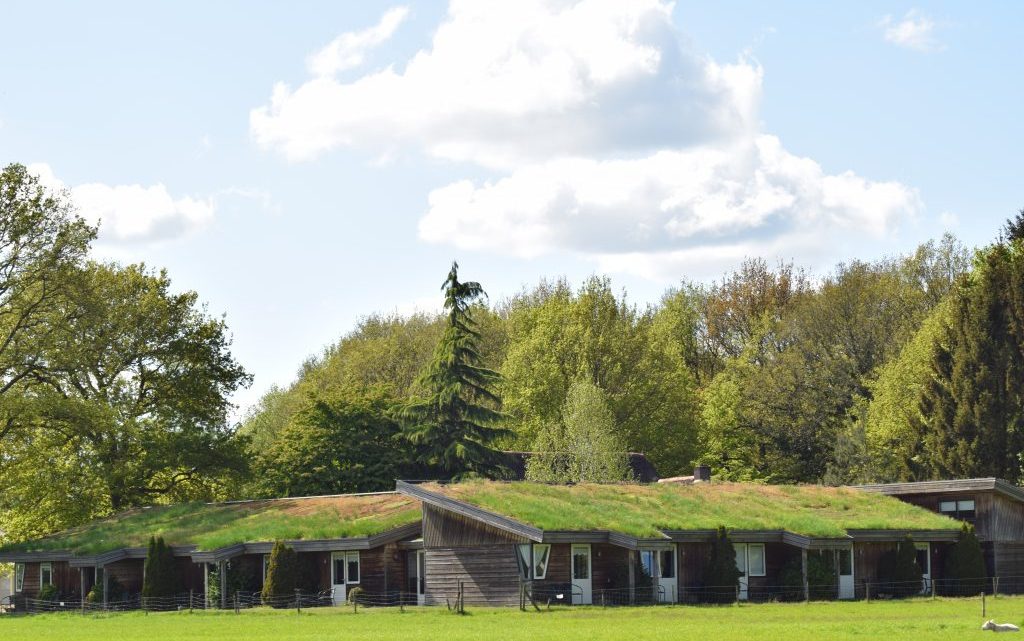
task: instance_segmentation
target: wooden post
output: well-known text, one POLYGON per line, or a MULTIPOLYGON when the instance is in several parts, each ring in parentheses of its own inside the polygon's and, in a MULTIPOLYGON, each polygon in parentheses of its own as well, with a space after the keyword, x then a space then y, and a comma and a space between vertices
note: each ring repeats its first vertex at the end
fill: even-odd
POLYGON ((189 591, 189 607, 188 605, 189 613, 192 614, 193 612, 193 591, 191 588, 189 591))
POLYGON ((203 610, 207 609, 209 606, 209 568, 207 562, 202 563, 202 567, 204 582, 204 593, 203 610))
POLYGON ((870 582, 866 582, 865 584, 866 602, 870 603, 871 597, 871 586, 870 582))
POLYGON ((982 591, 981 598, 982 596, 981 602, 982 600, 982 616, 983 618, 987 616, 986 613, 986 596, 984 591, 982 591))
POLYGON ((238 592, 236 591, 234 595, 234 609, 236 614, 239 614, 240 612, 239 602, 238 597, 238 592))
POLYGON ((297 588, 294 589, 295 595, 295 601, 297 614, 301 614, 300 590, 297 588))
POLYGON ((807 549, 801 549, 802 575, 802 581, 804 593, 804 598, 805 602, 809 602, 809 587, 807 569, 807 549))
POLYGON ((105 568, 105 566, 101 566, 103 570, 103 609, 107 610, 109 602, 109 588, 108 573, 105 568))
POLYGON ((936 582, 933 578, 930 582, 931 584, 931 596, 932 600, 935 600, 936 596, 936 582))
POLYGON ((628 577, 629 599, 629 605, 635 605, 635 562, 636 564, 635 553, 632 551, 628 551, 628 577))
MULTIPOLYGON (((80 576, 80 582, 81 604, 80 603, 81 612, 84 616, 85 612, 85 607, 86 599, 85 586, 86 582, 85 577, 85 568, 79 568, 80 576)), ((13 589, 12 592, 13 595, 13 589)))
POLYGON ((226 570, 226 562, 222 560, 219 562, 220 594, 220 609, 227 609, 227 593, 226 570))
POLYGON ((992 577, 992 587, 993 595, 994 599, 997 596, 998 592, 998 578, 999 577, 996 576, 992 577))

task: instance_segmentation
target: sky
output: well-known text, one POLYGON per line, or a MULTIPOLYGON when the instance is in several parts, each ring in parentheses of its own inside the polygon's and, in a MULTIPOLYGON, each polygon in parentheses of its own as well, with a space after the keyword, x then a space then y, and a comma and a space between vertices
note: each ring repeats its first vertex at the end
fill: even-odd
POLYGON ((242 412, 270 387, 291 382, 303 360, 344 335, 369 313, 437 309, 442 282, 453 259, 497 301, 547 278, 606 274, 638 304, 652 303, 681 280, 713 281, 750 256, 795 262, 821 274, 843 260, 894 255, 950 230, 970 246, 985 245, 1023 204, 1021 143, 1024 138, 1024 57, 1017 51, 1024 3, 663 2, 658 0, 462 0, 419 2, 39 2, 5 5, 0 50, 0 164, 22 162, 52 188, 66 189, 84 217, 101 225, 94 257, 167 269, 176 288, 196 290, 212 315, 225 315, 234 340, 233 352, 256 380, 234 398, 242 412))

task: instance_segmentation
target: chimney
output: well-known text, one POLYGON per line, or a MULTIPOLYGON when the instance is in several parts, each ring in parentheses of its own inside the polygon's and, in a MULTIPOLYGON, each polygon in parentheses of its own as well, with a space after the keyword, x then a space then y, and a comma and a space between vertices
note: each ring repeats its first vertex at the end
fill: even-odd
POLYGON ((698 465, 694 467, 693 480, 694 483, 707 482, 711 482, 711 468, 707 465, 698 465))

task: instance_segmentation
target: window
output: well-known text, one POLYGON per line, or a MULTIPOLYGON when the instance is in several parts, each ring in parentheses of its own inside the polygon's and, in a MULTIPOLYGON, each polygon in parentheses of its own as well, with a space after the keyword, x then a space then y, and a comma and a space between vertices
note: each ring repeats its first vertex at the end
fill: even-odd
POLYGON ((333 555, 332 562, 333 567, 332 571, 333 581, 334 585, 341 585, 345 583, 345 575, 346 557, 345 553, 337 553, 333 555))
POLYGON ((971 521, 975 518, 975 501, 972 499, 963 499, 959 500, 951 500, 941 501, 939 505, 940 512, 955 519, 971 521))
POLYGON ((262 578, 265 583, 269 571, 270 561, 270 555, 265 553, 262 557, 262 578))
POLYGON ((525 580, 534 579, 545 579, 550 555, 550 544, 521 544, 516 547, 517 555, 517 560, 521 579, 525 580))
POLYGON ((40 587, 49 584, 53 584, 52 567, 52 563, 40 563, 40 587))
POLYGON ((659 565, 661 578, 675 578, 676 574, 675 554, 674 550, 662 550, 660 552, 659 565))
POLYGON ((589 550, 583 549, 573 549, 573 580, 586 580, 590 578, 590 573, 589 550))
POLYGON ((352 552, 348 552, 346 556, 347 560, 347 583, 354 584, 360 582, 360 558, 358 550, 352 552))
POLYGON ((747 544, 735 544, 734 547, 736 558, 736 564, 742 578, 747 576, 747 560, 746 556, 747 548, 747 544))
POLYGON ((538 579, 545 579, 550 555, 550 545, 546 544, 533 545, 533 578, 538 579))
POLYGON ((15 564, 15 592, 18 593, 22 592, 24 585, 25 565, 21 563, 15 564))
POLYGON ((839 574, 843 576, 849 576, 853 574, 852 563, 852 550, 848 549, 840 549, 838 552, 838 558, 839 574))
POLYGON ((748 544, 747 558, 748 564, 748 572, 749 576, 753 576, 760 577, 765 576, 766 572, 765 563, 765 548, 764 544, 748 544))
POLYGON ((654 566, 655 560, 655 551, 651 550, 640 550, 640 556, 641 566, 643 574, 646 577, 655 578, 655 570, 654 566))

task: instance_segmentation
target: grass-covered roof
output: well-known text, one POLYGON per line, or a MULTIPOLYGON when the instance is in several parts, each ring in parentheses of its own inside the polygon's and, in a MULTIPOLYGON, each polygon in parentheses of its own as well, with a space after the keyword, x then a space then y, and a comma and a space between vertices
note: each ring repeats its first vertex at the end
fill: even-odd
POLYGON ((582 484, 569 486, 521 482, 509 483, 472 481, 451 485, 425 484, 424 489, 466 502, 543 530, 558 531, 608 530, 638 537, 659 537, 662 530, 712 530, 720 525, 740 530, 783 530, 802 535, 818 537, 842 537, 849 529, 886 529, 913 530, 958 529, 959 524, 946 517, 883 495, 851 489, 806 485, 767 485, 744 483, 617 485, 582 484))
POLYGON ((151 536, 162 536, 169 545, 197 545, 199 550, 211 550, 240 543, 303 539, 329 539, 369 536, 419 521, 422 515, 419 502, 394 493, 278 499, 223 503, 192 503, 136 509, 41 539, 5 546, 2 551, 67 551, 82 555, 95 554, 126 547, 145 547, 151 536))

